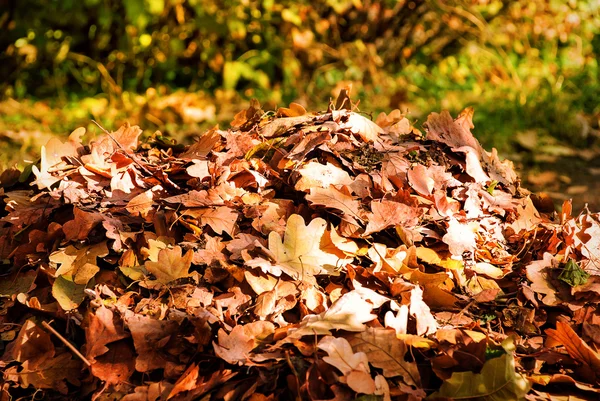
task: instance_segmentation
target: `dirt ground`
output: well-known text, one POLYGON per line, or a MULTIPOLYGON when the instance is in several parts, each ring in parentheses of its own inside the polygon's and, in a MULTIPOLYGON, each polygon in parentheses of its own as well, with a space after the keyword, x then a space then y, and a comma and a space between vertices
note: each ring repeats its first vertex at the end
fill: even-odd
POLYGON ((522 183, 524 187, 534 192, 546 192, 553 200, 558 211, 564 200, 573 199, 573 213, 579 213, 586 205, 591 212, 600 212, 600 156, 589 160, 579 157, 571 156, 557 158, 557 160, 538 163, 534 166, 528 166, 521 163, 517 164, 517 172, 522 178, 522 183))

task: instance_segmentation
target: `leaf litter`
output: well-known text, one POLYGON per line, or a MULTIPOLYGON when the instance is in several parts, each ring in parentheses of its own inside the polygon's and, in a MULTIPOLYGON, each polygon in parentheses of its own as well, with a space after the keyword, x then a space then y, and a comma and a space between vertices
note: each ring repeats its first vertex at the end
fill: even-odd
POLYGON ((236 115, 228 131, 212 128, 191 146, 163 146, 162 141, 139 142, 140 128, 126 125, 84 146, 79 128, 64 143, 54 138, 42 147, 41 163, 22 172, 12 168, 1 173, 0 272, 1 400, 43 392, 48 399, 141 400, 272 400, 281 399, 336 400, 353 399, 414 400, 430 399, 549 400, 568 395, 574 399, 597 399, 600 388, 600 313, 596 306, 600 298, 600 214, 587 212, 572 217, 569 200, 558 214, 521 186, 511 163, 482 148, 471 132, 473 111, 469 108, 453 120, 448 112, 431 114, 420 130, 397 110, 372 120, 361 114, 345 92, 324 112, 308 113, 300 104, 265 113, 256 101, 236 115))

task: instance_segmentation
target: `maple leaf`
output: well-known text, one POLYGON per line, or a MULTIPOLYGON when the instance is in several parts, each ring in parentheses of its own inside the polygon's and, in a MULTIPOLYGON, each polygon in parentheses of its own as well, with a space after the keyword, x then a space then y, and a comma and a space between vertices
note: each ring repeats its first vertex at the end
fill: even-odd
POLYGON ((418 222, 418 218, 420 214, 418 209, 404 204, 392 201, 383 200, 379 202, 372 201, 370 206, 371 206, 372 213, 368 213, 366 219, 368 222, 364 235, 369 235, 373 233, 378 232, 393 226, 400 225, 404 227, 414 227, 418 222))
POLYGON ((170 282, 190 275, 189 270, 194 254, 193 250, 188 250, 185 255, 182 256, 182 250, 180 246, 176 246, 171 249, 168 248, 160 250, 158 254, 158 262, 149 261, 145 263, 145 267, 149 273, 153 274, 160 283, 167 284, 170 282))
POLYGON ((11 359, 19 362, 23 362, 27 361, 30 369, 34 369, 49 358, 53 358, 55 354, 55 348, 48 333, 36 324, 32 319, 28 319, 22 326, 16 339, 7 345, 3 359, 11 359))
POLYGON ((92 360, 98 356, 105 354, 109 350, 106 345, 129 337, 129 334, 125 332, 121 322, 115 323, 116 318, 111 310, 102 306, 93 313, 89 313, 89 322, 85 331, 87 344, 86 347, 86 357, 92 360))
POLYGON ((363 332, 352 335, 349 339, 349 343, 354 351, 364 353, 371 365, 382 370, 385 377, 392 377, 401 376, 407 385, 416 386, 420 386, 420 376, 419 371, 415 362, 406 362, 405 356, 409 349, 403 340, 398 339, 394 330, 379 328, 368 328, 363 332))
POLYGON ((347 384, 349 387, 358 393, 373 394, 376 389, 375 382, 371 376, 367 356, 365 353, 361 352, 354 353, 348 341, 344 338, 337 338, 330 336, 326 336, 318 343, 318 348, 328 353, 328 356, 323 357, 324 361, 340 370, 344 374, 340 381, 347 384))
POLYGON ((361 209, 360 202, 354 199, 350 194, 346 186, 342 186, 340 190, 334 187, 324 188, 310 188, 310 194, 306 196, 306 199, 316 205, 322 205, 328 208, 339 210, 341 213, 342 218, 348 219, 350 223, 357 224, 355 219, 362 220, 363 211, 361 209))
POLYGON ((239 215, 229 207, 224 206, 213 208, 207 208, 189 209, 183 212, 183 215, 190 216, 201 219, 202 225, 209 225, 215 233, 220 234, 226 233, 233 238, 235 226, 239 215))
POLYGON ((271 322, 261 321, 257 321, 244 325, 236 325, 229 335, 221 328, 218 333, 218 342, 213 342, 214 349, 217 356, 232 364, 242 364, 250 359, 250 352, 259 345, 260 341, 274 333, 275 327, 271 322))
POLYGON ((321 218, 313 219, 307 227, 302 216, 293 214, 288 219, 283 242, 278 233, 271 232, 268 239, 269 249, 273 253, 277 267, 294 279, 314 276, 320 274, 339 275, 339 269, 344 263, 348 263, 351 259, 342 259, 338 256, 321 250, 320 245, 322 238, 325 234, 327 223, 321 218))
POLYGON ((18 382, 24 387, 32 386, 39 389, 54 389, 63 394, 68 394, 68 388, 65 382, 66 380, 76 386, 80 384, 78 379, 81 374, 81 361, 77 360, 73 360, 70 353, 64 352, 53 358, 46 359, 34 368, 30 366, 28 361, 23 362, 21 369, 17 366, 7 368, 4 372, 6 379, 14 382, 18 382))
POLYGON ((167 363, 168 354, 162 351, 169 339, 177 330, 179 326, 177 322, 173 321, 164 321, 155 319, 126 310, 122 312, 125 323, 131 333, 137 355, 135 362, 135 369, 139 372, 146 372, 160 368, 164 368, 167 363))

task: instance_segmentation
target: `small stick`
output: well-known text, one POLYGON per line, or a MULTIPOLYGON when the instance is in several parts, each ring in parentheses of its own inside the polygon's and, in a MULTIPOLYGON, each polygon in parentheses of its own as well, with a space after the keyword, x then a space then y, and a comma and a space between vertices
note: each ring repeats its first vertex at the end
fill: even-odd
POLYGON ((42 325, 50 331, 64 343, 73 353, 77 356, 89 367, 92 365, 86 357, 82 354, 65 338, 49 324, 43 320, 42 325))

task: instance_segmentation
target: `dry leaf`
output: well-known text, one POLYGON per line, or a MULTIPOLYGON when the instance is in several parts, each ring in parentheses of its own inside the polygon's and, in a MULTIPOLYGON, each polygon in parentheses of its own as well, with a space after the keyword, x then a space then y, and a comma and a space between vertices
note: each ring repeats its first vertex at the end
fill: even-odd
POLYGON ((149 261, 145 263, 145 267, 149 273, 153 274, 160 283, 165 284, 183 277, 187 277, 190 275, 189 270, 194 255, 192 250, 188 250, 183 257, 181 247, 177 246, 171 249, 168 248, 160 250, 158 254, 158 262, 149 261))

